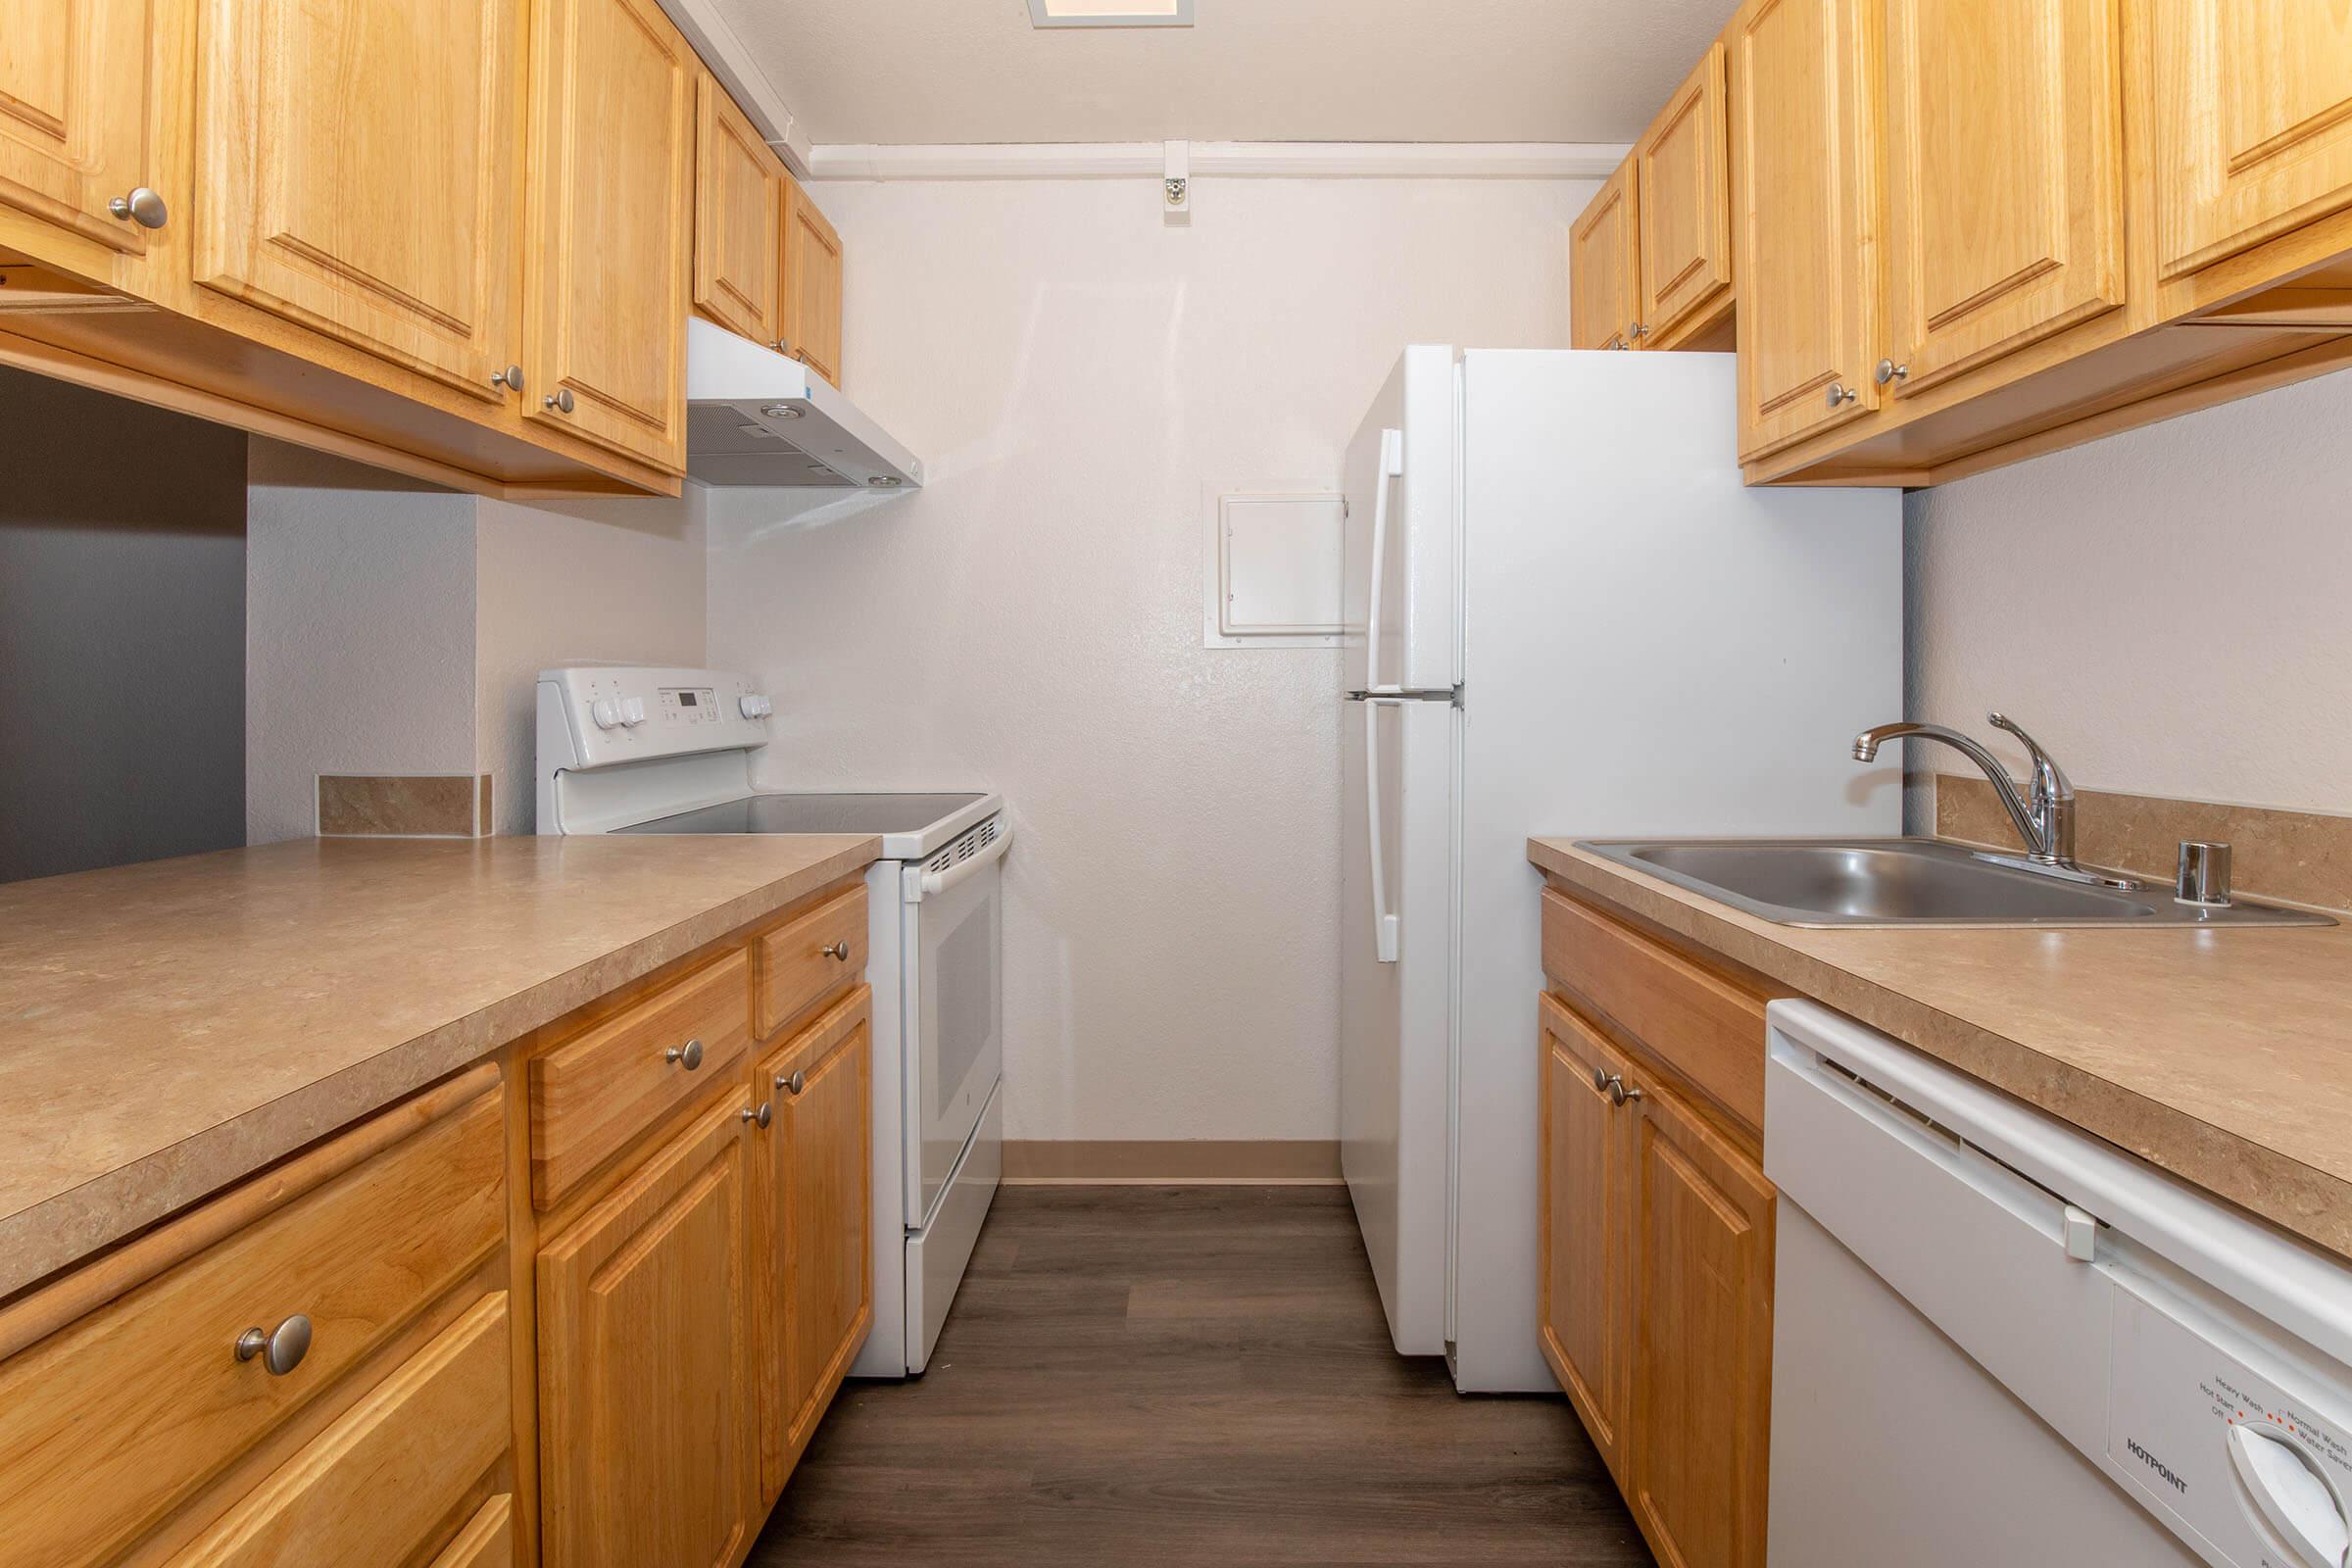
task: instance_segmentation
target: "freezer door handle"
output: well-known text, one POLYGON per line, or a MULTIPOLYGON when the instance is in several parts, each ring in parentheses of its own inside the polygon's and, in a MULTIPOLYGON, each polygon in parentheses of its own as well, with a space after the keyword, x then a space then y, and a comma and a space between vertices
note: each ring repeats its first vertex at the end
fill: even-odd
POLYGON ((1389 503, 1392 481, 1402 473, 1402 431, 1387 427, 1381 434, 1367 586, 1366 688, 1359 694, 1364 703, 1367 825, 1372 916, 1378 961, 1396 963, 1399 946, 1399 917, 1390 911, 1387 894, 1380 793, 1379 708, 1404 700, 1379 679, 1382 600, 1385 581, 1389 503))

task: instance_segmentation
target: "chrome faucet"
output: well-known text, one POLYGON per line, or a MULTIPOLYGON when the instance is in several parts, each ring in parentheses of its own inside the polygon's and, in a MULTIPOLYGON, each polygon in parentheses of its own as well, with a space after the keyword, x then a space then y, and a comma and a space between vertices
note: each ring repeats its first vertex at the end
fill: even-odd
POLYGON ((2020 726, 1998 711, 1988 714, 1988 722, 2018 739, 2028 751, 2032 772, 2025 795, 1997 759, 1968 735, 1935 724, 1900 722, 1885 724, 1864 731, 1856 737, 1852 753, 1857 761, 1873 761, 1881 745, 1889 740, 1915 738, 1938 741, 1960 751, 1984 773, 2024 842, 2028 860, 2034 866, 2110 882, 2114 879, 2083 871, 2075 860, 2075 792, 2069 778, 2039 744, 2020 726))

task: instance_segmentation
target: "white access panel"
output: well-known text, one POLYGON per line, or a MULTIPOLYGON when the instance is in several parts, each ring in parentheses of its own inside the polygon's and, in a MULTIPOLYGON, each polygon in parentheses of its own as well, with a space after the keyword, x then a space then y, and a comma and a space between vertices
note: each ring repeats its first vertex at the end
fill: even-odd
POLYGON ((1900 497, 1890 490, 1745 488, 1737 464, 1735 362, 1729 355, 1469 350, 1462 358, 1462 710, 1457 811, 1460 896, 1454 1069, 1454 1374, 1462 1391, 1531 1391, 1556 1388, 1538 1347, 1537 994, 1542 987, 1537 872, 1525 858, 1530 835, 1887 835, 1899 830, 1900 768, 1862 769, 1850 756, 1855 731, 1902 710, 1900 497))
POLYGON ((1340 634, 1345 499, 1337 492, 1231 493, 1218 496, 1212 524, 1215 569, 1214 637, 1234 645, 1262 644, 1268 639, 1284 639, 1276 646, 1310 646, 1340 634))

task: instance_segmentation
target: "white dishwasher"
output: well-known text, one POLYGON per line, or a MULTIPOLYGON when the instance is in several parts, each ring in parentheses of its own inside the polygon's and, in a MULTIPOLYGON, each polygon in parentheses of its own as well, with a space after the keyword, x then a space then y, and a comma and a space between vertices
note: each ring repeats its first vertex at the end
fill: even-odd
POLYGON ((2134 1568, 2206 1563, 2232 1568, 2346 1568, 2352 1444, 2352 1267, 2202 1196, 2159 1170, 1878 1033, 1807 1002, 1771 1004, 1764 1165, 1779 1189, 1768 1551, 1772 1568, 2134 1568))

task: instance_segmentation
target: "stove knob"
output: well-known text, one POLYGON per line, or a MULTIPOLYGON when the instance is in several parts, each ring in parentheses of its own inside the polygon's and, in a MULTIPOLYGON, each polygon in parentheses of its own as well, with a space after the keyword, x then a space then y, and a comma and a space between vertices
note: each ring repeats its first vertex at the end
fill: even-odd
POLYGON ((739 708, 743 717, 749 719, 760 717, 766 710, 763 698, 756 695, 744 695, 739 698, 739 708))
POLYGON ((623 706, 623 722, 632 727, 645 723, 647 716, 647 711, 643 698, 627 698, 623 706))
POLYGON ((591 706, 591 715, 599 729, 610 730, 618 727, 624 722, 619 706, 613 699, 600 698, 594 700, 591 706))

